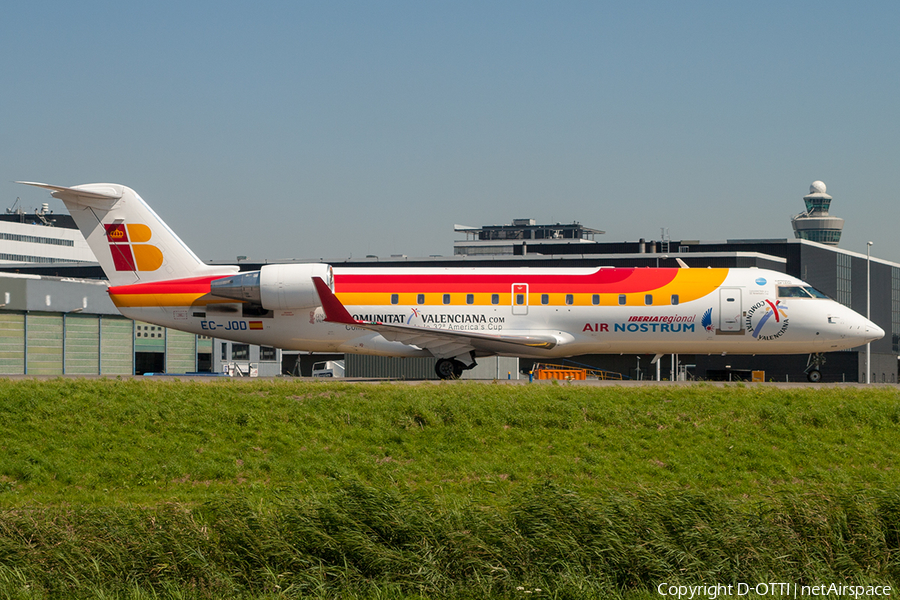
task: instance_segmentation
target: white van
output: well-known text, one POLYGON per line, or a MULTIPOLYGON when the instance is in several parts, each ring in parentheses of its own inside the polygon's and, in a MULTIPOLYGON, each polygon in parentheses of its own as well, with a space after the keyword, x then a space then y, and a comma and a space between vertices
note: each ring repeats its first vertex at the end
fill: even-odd
POLYGON ((313 364, 312 373, 312 377, 344 377, 345 368, 344 365, 344 361, 321 361, 313 364))

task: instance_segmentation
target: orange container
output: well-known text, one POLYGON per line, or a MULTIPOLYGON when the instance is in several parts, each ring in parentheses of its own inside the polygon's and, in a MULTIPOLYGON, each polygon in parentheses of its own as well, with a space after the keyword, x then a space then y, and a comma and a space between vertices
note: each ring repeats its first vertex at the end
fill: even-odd
POLYGON ((542 380, 556 379, 563 380, 585 380, 587 374, 585 369, 540 369, 535 374, 537 379, 542 380))

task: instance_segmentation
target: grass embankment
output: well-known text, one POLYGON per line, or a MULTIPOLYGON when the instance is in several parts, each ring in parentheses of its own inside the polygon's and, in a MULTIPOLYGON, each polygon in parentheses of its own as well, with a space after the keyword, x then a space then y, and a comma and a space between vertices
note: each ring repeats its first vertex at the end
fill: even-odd
POLYGON ((815 581, 900 582, 900 480, 897 476, 900 397, 896 389, 727 387, 594 388, 562 385, 511 386, 486 384, 418 385, 270 382, 57 381, 0 383, 0 595, 31 597, 50 595, 284 595, 518 597, 537 588, 553 598, 647 593, 661 582, 815 581))

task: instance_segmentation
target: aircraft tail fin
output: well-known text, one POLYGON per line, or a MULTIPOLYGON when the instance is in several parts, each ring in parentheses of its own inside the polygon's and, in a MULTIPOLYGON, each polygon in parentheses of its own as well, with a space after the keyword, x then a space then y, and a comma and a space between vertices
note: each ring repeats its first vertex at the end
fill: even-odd
POLYGON ((123 185, 103 183, 67 187, 20 181, 20 183, 50 190, 52 196, 62 200, 99 262, 111 285, 119 285, 203 276, 227 275, 239 271, 237 266, 212 266, 204 264, 158 216, 134 190, 123 185))

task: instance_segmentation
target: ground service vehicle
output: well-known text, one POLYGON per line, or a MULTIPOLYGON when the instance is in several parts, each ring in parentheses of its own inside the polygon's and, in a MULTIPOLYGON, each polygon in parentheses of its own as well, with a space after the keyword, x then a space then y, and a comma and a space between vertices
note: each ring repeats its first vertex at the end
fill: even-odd
POLYGON ((331 378, 340 377, 344 377, 345 371, 344 361, 322 361, 313 364, 312 371, 312 377, 326 377, 331 378))

